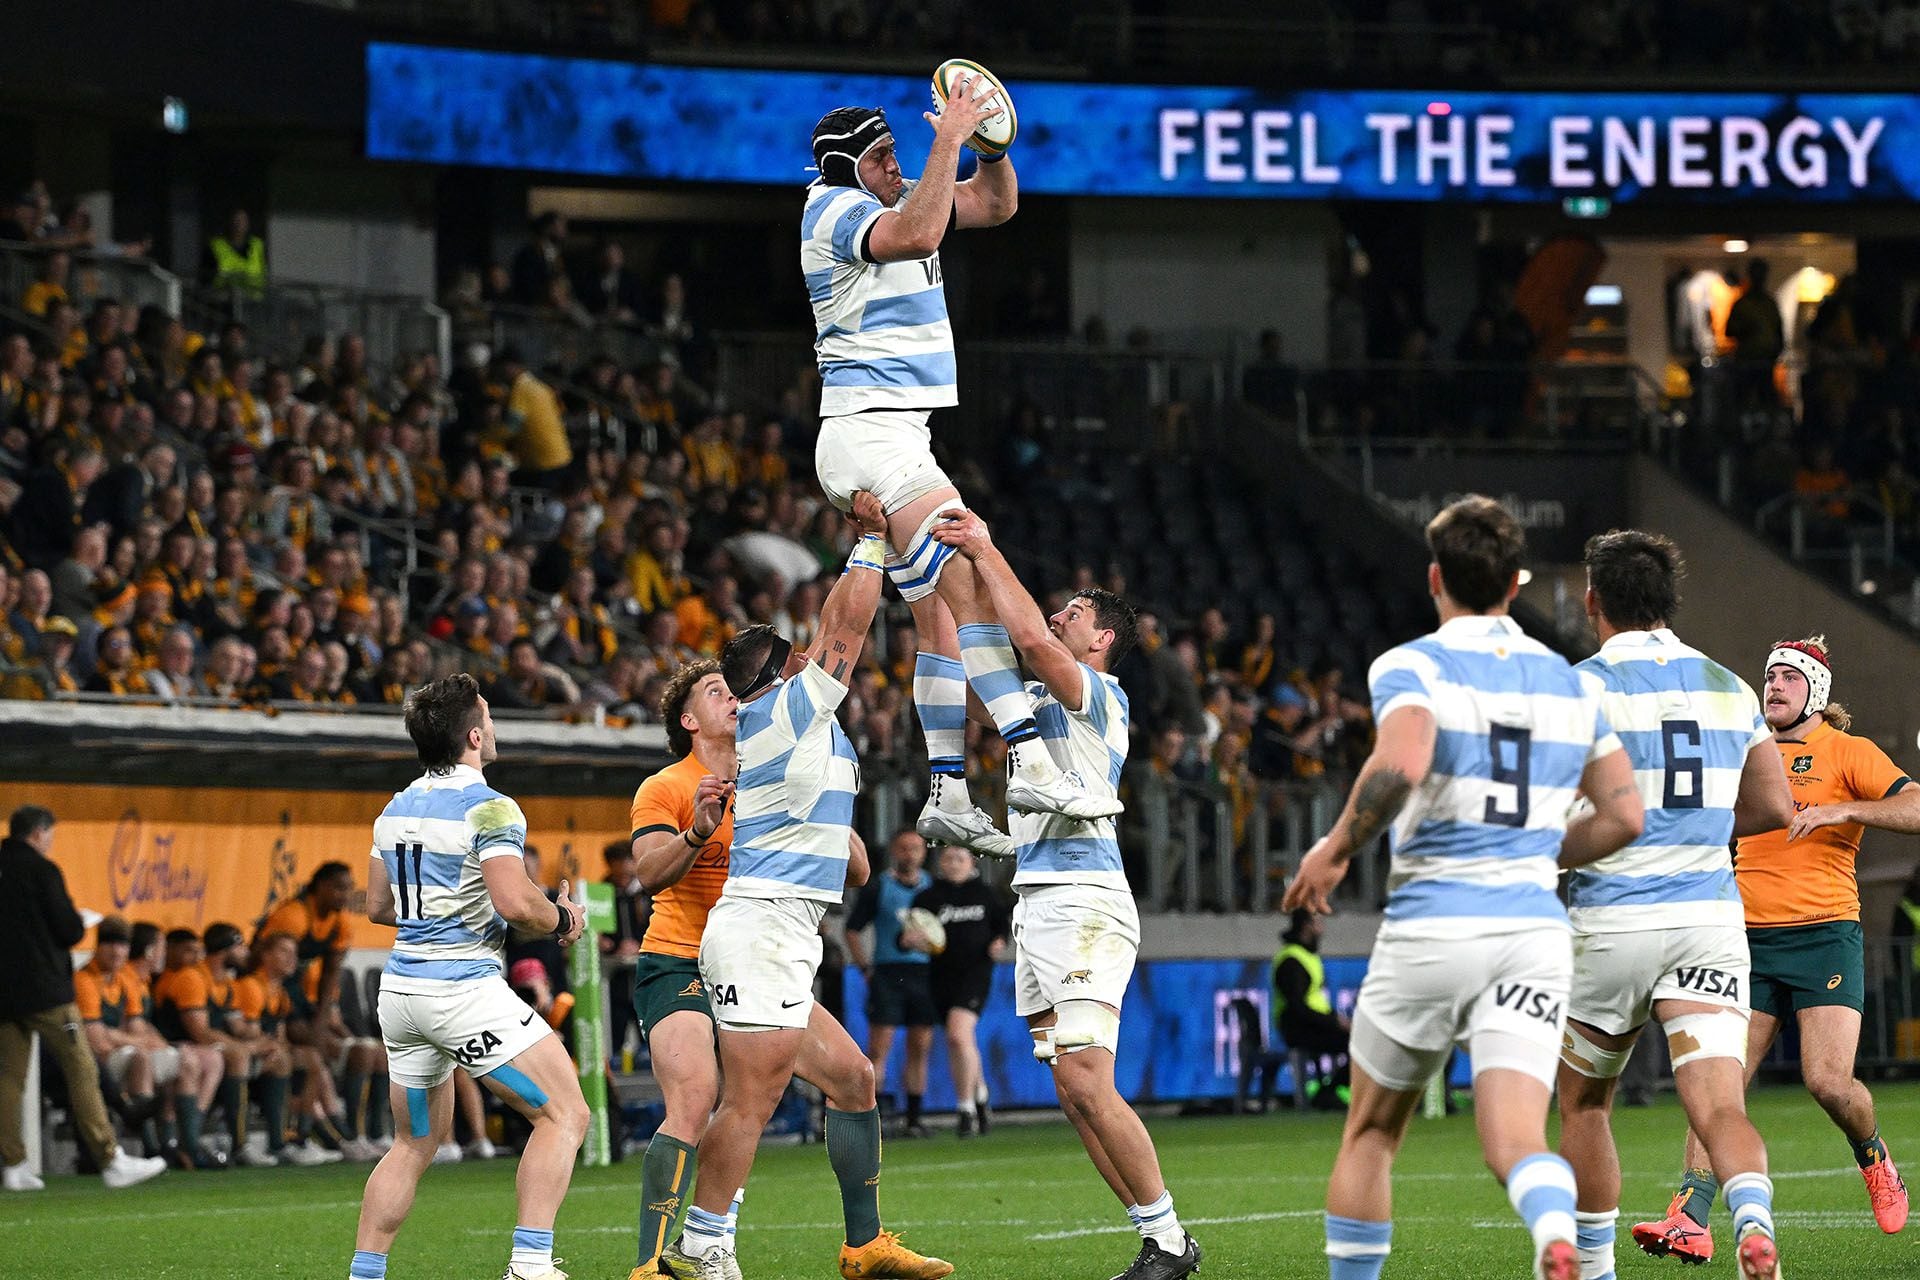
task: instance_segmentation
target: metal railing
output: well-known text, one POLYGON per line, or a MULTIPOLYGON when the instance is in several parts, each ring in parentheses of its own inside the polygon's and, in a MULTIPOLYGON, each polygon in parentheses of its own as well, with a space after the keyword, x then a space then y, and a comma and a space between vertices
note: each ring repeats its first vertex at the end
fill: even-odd
MULTIPOLYGON (((1065 342, 968 342, 957 351, 960 403, 955 412, 973 450, 988 449, 1020 418, 1039 433, 1100 436, 1107 447, 1132 450, 1180 446, 1214 424, 1232 396, 1231 361, 1224 355, 1157 349, 1110 350, 1065 342)), ((716 380, 738 403, 775 405, 789 389, 813 386, 814 353, 811 337, 795 333, 728 332, 713 334, 716 380)))
POLYGON ((1635 439, 1658 431, 1658 389, 1640 367, 1629 362, 1498 363, 1450 360, 1417 362, 1379 360, 1298 366, 1251 361, 1241 367, 1237 388, 1251 404, 1296 421, 1303 444, 1328 439, 1366 439, 1381 443, 1411 443, 1445 439, 1472 439, 1504 444, 1635 439))
MULTIPOLYGON (((1131 802, 1122 820, 1122 850, 1136 850, 1145 863, 1134 877, 1136 893, 1150 910, 1241 912, 1265 913, 1278 908, 1287 875, 1314 841, 1331 829, 1346 796, 1341 780, 1253 781, 1245 795, 1237 796, 1217 785, 1166 779, 1141 763, 1129 770, 1131 802)), ((1383 842, 1372 853, 1355 858, 1353 871, 1337 893, 1342 903, 1362 911, 1377 911, 1384 899, 1387 857, 1383 842)))
POLYGON ((517 350, 532 368, 562 367, 575 370, 601 355, 609 356, 626 369, 645 368, 660 359, 661 347, 636 326, 606 322, 580 325, 547 309, 504 305, 489 308, 488 330, 490 344, 495 354, 510 346, 517 350))
POLYGON ((251 329, 255 348, 293 357, 313 335, 355 333, 365 339, 370 366, 390 370, 407 355, 427 351, 437 356, 444 371, 452 368, 452 325, 450 315, 438 305, 414 295, 374 292, 322 284, 273 280, 258 297, 241 290, 193 290, 192 298, 206 319, 236 319, 251 329))
MULTIPOLYGON (((65 287, 68 298, 83 316, 97 300, 108 297, 134 309, 156 304, 174 316, 180 314, 183 288, 180 278, 146 259, 69 249, 70 268, 65 287)), ((28 242, 0 241, 0 296, 17 299, 43 277, 52 248, 28 242)))

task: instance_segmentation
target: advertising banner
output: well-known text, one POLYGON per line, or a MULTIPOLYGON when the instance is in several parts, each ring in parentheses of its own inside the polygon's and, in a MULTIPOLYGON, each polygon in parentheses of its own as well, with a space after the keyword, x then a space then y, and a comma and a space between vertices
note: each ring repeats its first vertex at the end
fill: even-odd
POLYGON ((1482 493, 1499 501, 1525 528, 1530 559, 1537 563, 1575 563, 1581 561, 1585 540, 1592 534, 1628 525, 1627 455, 1617 451, 1599 452, 1476 451, 1451 454, 1375 449, 1372 458, 1372 489, 1404 520, 1420 528, 1447 505, 1471 493, 1482 493))
MULTIPOLYGON (((1920 97, 1904 94, 1463 92, 1404 90, 1259 90, 1233 87, 1012 81, 1020 132, 1013 151, 1024 191, 1040 194, 1557 203, 1569 197, 1669 203, 1910 201, 1920 196, 1920 97)), ((899 141, 903 170, 916 174, 928 139, 929 80, 915 76, 688 67, 373 42, 367 49, 367 150, 374 159, 490 166, 622 178, 700 182, 806 184, 812 123, 831 108, 853 104, 885 107, 899 141)))
MULTIPOLYGON (((0 813, 29 802, 49 808, 57 817, 52 858, 60 865, 76 906, 162 926, 201 929, 217 921, 233 923, 249 935, 274 905, 298 893, 320 863, 337 859, 352 868, 357 889, 349 910, 356 919, 354 947, 390 947, 394 933, 364 921, 364 897, 373 821, 391 797, 391 792, 269 790, 219 787, 134 787, 76 784, 0 782, 0 813)), ((542 852, 542 877, 549 885, 604 876, 603 847, 629 837, 627 797, 520 797, 515 798, 528 818, 530 843, 542 852)))

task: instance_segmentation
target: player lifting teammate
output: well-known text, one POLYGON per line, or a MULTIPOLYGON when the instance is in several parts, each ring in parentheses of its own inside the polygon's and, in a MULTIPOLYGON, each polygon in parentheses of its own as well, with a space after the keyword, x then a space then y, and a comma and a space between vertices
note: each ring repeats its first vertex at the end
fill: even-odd
POLYGON ((1609 1118, 1616 1083, 1650 1015, 1668 1036, 1679 1097, 1696 1130, 1706 1136, 1713 1170, 1734 1206, 1741 1273, 1750 1280, 1775 1280, 1779 1273, 1765 1145, 1745 1114, 1743 1068, 1747 1044, 1748 949, 1728 846, 1731 839, 1784 826, 1792 814, 1791 797, 1756 696, 1736 675, 1680 641, 1668 624, 1679 604, 1680 553, 1674 543, 1653 533, 1614 530, 1586 544, 1586 609, 1602 648, 1578 668, 1603 682, 1603 710, 1632 762, 1647 813, 1644 833, 1624 850, 1573 873, 1568 890, 1576 966, 1560 1072, 1562 1147, 1579 1184, 1578 1240, 1583 1280, 1612 1280, 1621 1173, 1609 1118))
POLYGON ((1450 505, 1428 525, 1428 587, 1441 619, 1438 631, 1382 655, 1369 674, 1378 739, 1335 826, 1304 858, 1283 906, 1324 912, 1352 857, 1392 827, 1392 890, 1354 1015, 1351 1040, 1352 1102, 1327 1195, 1326 1244, 1331 1280, 1375 1280, 1391 1244, 1391 1165, 1424 1087, 1460 1040, 1469 1046, 1483 1156, 1532 1232, 1536 1280, 1577 1280, 1574 1171, 1546 1147, 1546 1121, 1572 975, 1572 951, 1555 869, 1592 863, 1642 834, 1643 812, 1629 762, 1601 713, 1599 684, 1526 635, 1508 615, 1525 552, 1521 527, 1497 502, 1475 495, 1450 505), (1577 793, 1591 798, 1595 812, 1569 825, 1567 814, 1577 793))
POLYGON ((824 605, 811 649, 800 655, 768 626, 752 627, 734 638, 723 651, 721 676, 733 697, 738 776, 693 815, 701 831, 712 831, 718 802, 734 798, 734 838, 724 887, 699 942, 700 978, 710 1001, 723 1077, 718 1105, 698 1146, 701 1170, 682 1236, 657 1258, 658 1272, 686 1280, 721 1280, 740 1274, 726 1217, 736 1188, 744 1186, 765 1125, 795 1074, 825 1089, 827 1153, 841 1190, 846 1232, 839 1269, 848 1280, 896 1276, 932 1280, 952 1273, 951 1264, 914 1253, 881 1224, 878 1203, 881 1139, 871 1065, 838 1021, 812 998, 821 953, 820 921, 848 884, 865 880, 864 852, 851 835, 859 761, 836 717, 878 603, 885 553, 879 504, 862 493, 853 508, 865 533, 824 605))
POLYGON ((966 700, 970 683, 1010 748, 1009 808, 1097 820, 1121 811, 1107 788, 1091 794, 1041 749, 1032 701, 1020 682, 1011 645, 964 562, 951 563, 952 548, 932 536, 941 512, 962 505, 958 491, 932 456, 929 411, 958 404, 953 339, 944 296, 939 250, 947 230, 999 226, 1015 213, 1018 182, 1010 159, 983 156, 976 177, 956 183, 959 149, 996 109, 991 98, 974 99, 972 77, 959 77, 933 123, 934 139, 919 180, 903 179, 883 110, 843 106, 816 124, 811 142, 819 179, 809 188, 801 225, 801 262, 816 321, 816 350, 823 387, 816 467, 822 489, 844 511, 856 490, 874 493, 885 512, 893 555, 885 569, 912 609, 920 641, 913 691, 933 774, 931 792, 916 827, 927 840, 1009 857, 1014 845, 969 798, 964 775, 966 700))
MULTIPOLYGON (((1850 715, 1831 699, 1832 676, 1824 637, 1777 643, 1767 657, 1763 711, 1785 768, 1796 812, 1787 827, 1737 840, 1735 868, 1751 953, 1750 1019, 1745 1060, 1750 1082, 1784 1022, 1793 1017, 1800 1031, 1800 1066, 1807 1089, 1846 1136, 1865 1180, 1876 1222, 1888 1235, 1901 1231, 1908 1216, 1908 1193, 1878 1131, 1872 1096, 1854 1074, 1864 1001, 1864 952, 1855 861, 1864 828, 1920 834, 1920 790, 1870 739, 1849 735, 1850 715)), ((1664 1221, 1636 1225, 1633 1236, 1652 1252, 1669 1252, 1689 1261, 1704 1261, 1712 1253, 1707 1219, 1718 1185, 1697 1130, 1688 1130, 1685 1177, 1664 1221)))
POLYGON ((350 1276, 375 1280, 386 1275, 389 1250, 412 1205, 418 1182, 451 1130, 456 1062, 532 1123, 517 1178, 518 1216, 505 1280, 566 1280, 552 1255, 553 1227, 589 1118, 575 1069, 561 1040, 507 986, 502 969, 507 929, 534 936, 550 933, 564 946, 576 941, 584 926, 584 913, 564 891, 553 902, 524 872, 525 819, 516 802, 487 786, 482 770, 497 758, 493 721, 475 679, 461 672, 413 691, 402 712, 426 773, 392 799, 375 824, 367 894, 369 920, 399 928, 382 980, 378 1015, 387 1050, 397 1140, 368 1177, 350 1276))
MULTIPOLYGON (((1149 1132, 1115 1086, 1121 1003, 1138 955, 1139 922, 1110 817, 1083 819, 1048 813, 1015 812, 1010 820, 1019 855, 1013 886, 1019 898, 1014 913, 1016 1011, 1029 1023, 1036 1058, 1050 1066, 1062 1106, 1094 1163, 1143 1238, 1141 1250, 1118 1280, 1168 1280, 1198 1271, 1202 1251, 1178 1220, 1149 1132)), ((1129 702, 1109 669, 1133 644, 1136 626, 1133 608, 1112 593, 1096 590, 1076 594, 1051 620, 1045 617, 994 544, 985 524, 971 512, 949 511, 933 535, 965 556, 976 571, 961 582, 979 583, 1039 682, 1028 688, 1040 730, 1038 749, 1051 753, 1059 770, 1077 772, 1097 797, 1115 796, 1129 745, 1129 702)))

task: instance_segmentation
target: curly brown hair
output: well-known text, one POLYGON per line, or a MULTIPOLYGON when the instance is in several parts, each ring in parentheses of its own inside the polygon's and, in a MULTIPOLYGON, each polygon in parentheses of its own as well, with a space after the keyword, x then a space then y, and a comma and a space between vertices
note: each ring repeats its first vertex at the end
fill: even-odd
POLYGON ((691 693, 705 677, 721 673, 721 664, 715 659, 702 659, 682 666, 671 677, 662 696, 659 711, 661 721, 665 728, 670 749, 676 759, 685 758, 691 751, 692 735, 680 722, 691 693))

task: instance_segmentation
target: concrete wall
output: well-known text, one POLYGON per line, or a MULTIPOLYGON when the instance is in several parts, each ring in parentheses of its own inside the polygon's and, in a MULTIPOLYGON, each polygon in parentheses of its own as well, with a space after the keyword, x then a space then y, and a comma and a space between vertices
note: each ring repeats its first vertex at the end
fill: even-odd
MULTIPOLYGON (((1686 488, 1661 467, 1643 458, 1634 458, 1629 501, 1634 525, 1666 533, 1679 543, 1689 563, 1677 631, 1691 643, 1732 668, 1758 687, 1767 648, 1775 639, 1824 633, 1832 644, 1835 663, 1835 699, 1853 711, 1855 732, 1873 738, 1900 766, 1920 777, 1920 680, 1920 645, 1911 634, 1790 562, 1717 507, 1686 488)), ((1902 884, 1920 854, 1920 839, 1870 832, 1863 844, 1859 866, 1867 934, 1885 934, 1902 884)))
POLYGON ((372 291, 434 297, 438 291, 435 276, 435 240, 430 189, 415 189, 424 180, 411 174, 357 162, 342 163, 306 162, 276 166, 272 173, 266 235, 270 272, 276 280, 329 284, 372 291))

